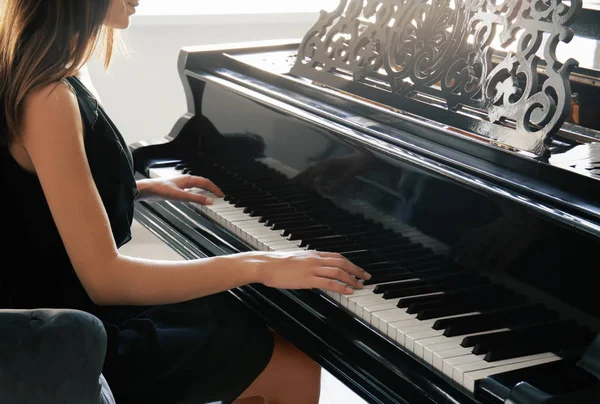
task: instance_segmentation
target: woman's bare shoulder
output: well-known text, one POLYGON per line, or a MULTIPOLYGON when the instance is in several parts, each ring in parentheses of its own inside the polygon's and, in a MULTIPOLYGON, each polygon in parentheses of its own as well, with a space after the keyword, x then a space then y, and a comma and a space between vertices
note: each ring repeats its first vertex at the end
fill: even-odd
POLYGON ((51 130, 56 132, 69 133, 79 132, 81 125, 81 119, 77 97, 73 89, 69 83, 65 80, 40 87, 29 93, 25 99, 23 107, 23 134, 26 136, 35 136, 51 130), (65 132, 65 129, 75 129, 65 132))
POLYGON ((37 88, 29 93, 25 98, 24 106, 26 107, 34 108, 32 107, 47 109, 49 108, 58 110, 63 109, 70 109, 72 106, 77 104, 76 94, 72 86, 65 80, 51 83, 37 88))

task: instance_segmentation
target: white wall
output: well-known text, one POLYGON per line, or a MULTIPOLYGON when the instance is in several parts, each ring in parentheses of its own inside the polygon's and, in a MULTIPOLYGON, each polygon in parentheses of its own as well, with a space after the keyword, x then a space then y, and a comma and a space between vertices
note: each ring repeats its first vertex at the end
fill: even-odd
POLYGON ((93 60, 89 65, 90 75, 105 108, 122 133, 128 143, 144 140, 153 140, 167 135, 178 118, 186 112, 186 101, 177 69, 178 50, 185 46, 277 39, 301 38, 318 18, 318 13, 297 13, 286 15, 242 15, 134 16, 128 30, 122 32, 122 36, 131 54, 128 59, 121 55, 116 55, 108 73, 103 70, 101 61, 93 60))
MULTIPOLYGON (((132 24, 128 30, 122 32, 125 43, 132 53, 129 59, 117 54, 109 72, 104 72, 100 62, 90 63, 89 69, 92 80, 99 93, 105 108, 123 134, 128 143, 144 140, 152 140, 166 136, 179 117, 186 112, 186 102, 177 69, 178 52, 182 47, 201 45, 273 39, 300 39, 318 19, 318 12, 294 12, 285 14, 229 14, 179 15, 137 15, 132 18, 132 24)), ((578 58, 582 67, 600 67, 600 47, 583 39, 562 47, 578 58)), ((330 9, 333 0, 322 0, 325 9, 330 9)), ((559 46, 558 52, 560 60, 563 49, 559 46)))

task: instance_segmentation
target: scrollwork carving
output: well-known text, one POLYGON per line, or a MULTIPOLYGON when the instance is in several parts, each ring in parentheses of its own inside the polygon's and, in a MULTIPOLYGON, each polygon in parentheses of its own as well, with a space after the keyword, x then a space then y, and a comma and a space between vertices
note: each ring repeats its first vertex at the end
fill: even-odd
POLYGON ((561 63, 555 55, 559 42, 569 42, 574 35, 570 26, 582 6, 581 0, 572 0, 568 6, 557 0, 342 0, 333 12, 322 11, 319 20, 305 35, 292 73, 326 83, 331 76, 353 82, 351 90, 361 96, 361 88, 378 89, 394 96, 395 107, 417 102, 413 94, 422 94, 441 101, 446 109, 458 113, 466 107, 480 112, 493 125, 492 133, 479 134, 541 155, 550 135, 560 128, 570 108, 570 73, 577 63, 573 58, 561 63), (542 66, 544 74, 538 74, 542 66), (541 61, 542 54, 546 66, 541 61))

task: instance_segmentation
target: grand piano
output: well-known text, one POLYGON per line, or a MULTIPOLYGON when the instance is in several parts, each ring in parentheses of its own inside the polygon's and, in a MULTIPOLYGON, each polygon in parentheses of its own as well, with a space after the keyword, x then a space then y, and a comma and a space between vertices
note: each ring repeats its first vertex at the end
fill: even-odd
POLYGON ((336 9, 324 11, 302 39, 183 48, 177 64, 189 108, 164 139, 131 144, 137 177, 164 177, 188 173, 210 177, 227 194, 209 206, 170 202, 137 203, 135 218, 186 259, 255 250, 286 251, 310 249, 340 252, 374 275, 364 288, 346 296, 320 290, 280 290, 253 284, 230 290, 231 295, 264 317, 268 323, 369 403, 600 403, 600 284, 595 277, 600 251, 600 70, 594 61, 579 64, 578 59, 593 56, 600 37, 598 12, 584 7, 581 1, 539 0, 341 0, 336 9))

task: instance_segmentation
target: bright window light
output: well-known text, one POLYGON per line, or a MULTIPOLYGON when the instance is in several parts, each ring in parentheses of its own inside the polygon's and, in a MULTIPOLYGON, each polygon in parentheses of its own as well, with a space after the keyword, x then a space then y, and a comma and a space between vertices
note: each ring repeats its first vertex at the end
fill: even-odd
POLYGON ((205 15, 228 14, 253 14, 286 13, 318 12, 323 9, 327 11, 331 11, 335 9, 340 0, 304 0, 300 1, 280 0, 256 0, 252 1, 244 0, 223 0, 219 1, 199 0, 140 0, 140 4, 137 10, 137 15, 205 15))

